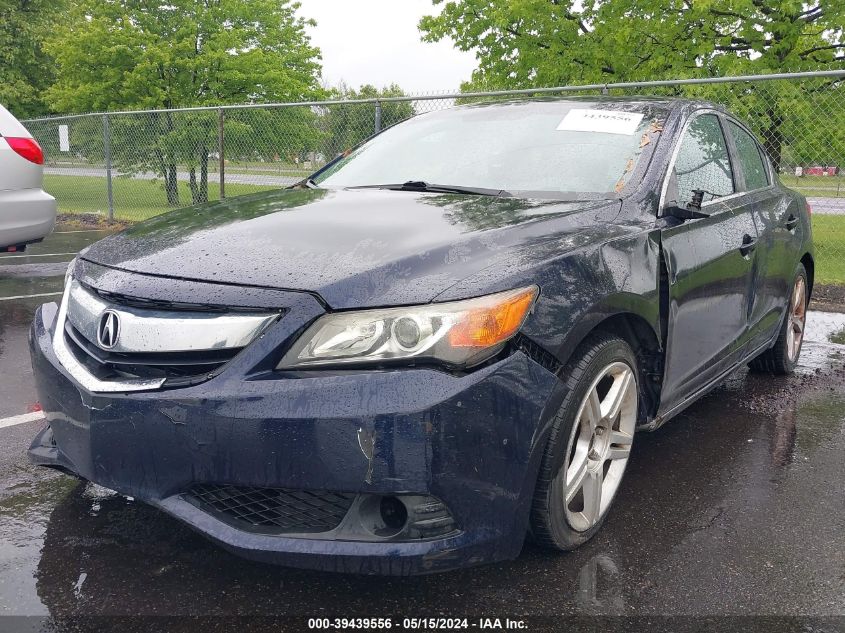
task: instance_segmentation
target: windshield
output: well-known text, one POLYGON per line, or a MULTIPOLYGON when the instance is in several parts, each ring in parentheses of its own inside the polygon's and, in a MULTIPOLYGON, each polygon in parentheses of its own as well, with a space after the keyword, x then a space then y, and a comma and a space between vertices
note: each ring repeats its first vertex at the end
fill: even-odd
POLYGON ((324 188, 342 188, 405 183, 409 181, 504 191, 513 195, 574 195, 612 197, 628 184, 645 149, 655 142, 666 114, 661 104, 611 102, 536 101, 515 104, 468 106, 419 116, 385 131, 315 177, 314 182, 324 188))

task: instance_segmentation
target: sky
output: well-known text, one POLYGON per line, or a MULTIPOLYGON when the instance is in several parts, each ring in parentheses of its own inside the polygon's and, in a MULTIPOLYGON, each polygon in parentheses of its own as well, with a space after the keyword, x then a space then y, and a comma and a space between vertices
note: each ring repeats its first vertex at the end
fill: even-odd
POLYGON ((457 90, 462 81, 468 80, 476 65, 474 54, 458 51, 449 40, 432 44, 421 42, 417 25, 422 15, 438 13, 441 7, 434 7, 429 0, 299 0, 301 4, 300 16, 317 20, 317 27, 310 29, 311 42, 322 50, 323 82, 332 87, 342 81, 354 88, 366 83, 381 87, 396 83, 408 93, 437 92, 457 90))

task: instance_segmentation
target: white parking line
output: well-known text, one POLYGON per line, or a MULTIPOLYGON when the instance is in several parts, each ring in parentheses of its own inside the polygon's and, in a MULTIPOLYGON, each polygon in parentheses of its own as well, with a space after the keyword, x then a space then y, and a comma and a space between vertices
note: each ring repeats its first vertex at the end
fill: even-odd
POLYGON ((40 420, 44 418, 43 412, 39 411, 6 418, 0 419, 0 428, 5 428, 40 420))
POLYGON ((4 297, 0 297, 0 301, 4 301, 19 300, 31 298, 39 298, 44 297, 59 296, 63 294, 63 292, 54 292, 50 293, 46 293, 27 295, 4 297))
POLYGON ((0 261, 3 261, 4 259, 21 258, 46 257, 53 257, 75 255, 79 253, 73 252, 69 252, 67 253, 58 253, 36 254, 27 254, 11 255, 7 255, 0 257, 0 261))

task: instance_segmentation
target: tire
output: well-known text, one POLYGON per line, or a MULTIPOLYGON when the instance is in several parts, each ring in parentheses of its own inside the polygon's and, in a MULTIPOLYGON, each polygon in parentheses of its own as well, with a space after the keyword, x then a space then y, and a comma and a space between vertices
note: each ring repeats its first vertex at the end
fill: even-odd
POLYGON ((750 369, 757 373, 767 373, 777 375, 787 375, 793 373, 798 363, 803 342, 804 328, 806 324, 806 314, 809 296, 806 271, 803 265, 799 263, 795 273, 786 310, 778 337, 773 347, 761 354, 749 363, 750 369))
POLYGON ((601 527, 617 491, 628 462, 639 411, 639 380, 635 355, 628 343, 619 337, 607 334, 593 334, 581 344, 564 370, 567 394, 554 420, 543 458, 533 500, 531 515, 531 537, 542 546, 563 551, 572 550, 589 540, 601 527), (567 473, 570 483, 567 488, 567 473))

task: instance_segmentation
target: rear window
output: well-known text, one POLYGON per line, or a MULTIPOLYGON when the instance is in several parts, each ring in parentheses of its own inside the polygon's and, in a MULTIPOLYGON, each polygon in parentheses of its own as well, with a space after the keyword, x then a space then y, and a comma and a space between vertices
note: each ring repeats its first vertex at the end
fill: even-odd
POLYGON ((736 148, 738 157, 745 178, 746 190, 752 190, 766 187, 769 183, 764 161, 761 155, 759 147, 756 142, 743 128, 731 121, 729 125, 736 148))

